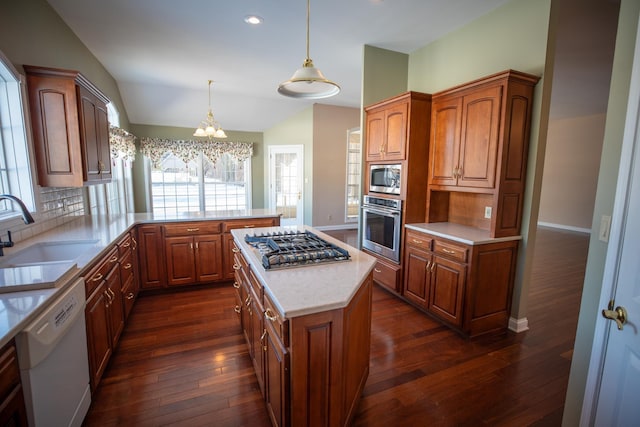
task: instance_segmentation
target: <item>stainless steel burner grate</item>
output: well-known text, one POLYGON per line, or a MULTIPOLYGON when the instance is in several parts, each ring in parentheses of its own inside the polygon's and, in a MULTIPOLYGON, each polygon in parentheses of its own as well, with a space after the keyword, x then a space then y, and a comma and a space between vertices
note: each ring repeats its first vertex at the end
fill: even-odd
POLYGON ((312 265, 325 262, 345 261, 351 259, 348 251, 323 239, 311 232, 288 232, 284 232, 246 235, 245 240, 248 244, 256 248, 262 254, 262 264, 266 270, 279 268, 312 265))

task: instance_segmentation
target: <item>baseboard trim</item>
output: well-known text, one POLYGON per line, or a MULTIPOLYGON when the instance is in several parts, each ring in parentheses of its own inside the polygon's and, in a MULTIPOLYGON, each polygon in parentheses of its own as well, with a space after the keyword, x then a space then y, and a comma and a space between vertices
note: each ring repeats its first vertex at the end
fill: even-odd
POLYGON ((518 319, 511 317, 510 316, 509 321, 508 329, 517 333, 520 333, 529 330, 528 323, 528 319, 526 318, 527 317, 518 319))
POLYGON ((344 230, 357 229, 359 224, 355 223, 353 224, 332 225, 324 226, 313 226, 313 228, 322 231, 340 230, 344 230))
POLYGON ((542 227, 559 229, 576 232, 587 234, 591 234, 591 229, 585 228, 576 227, 567 225, 559 224, 544 222, 538 222, 537 225, 542 227))

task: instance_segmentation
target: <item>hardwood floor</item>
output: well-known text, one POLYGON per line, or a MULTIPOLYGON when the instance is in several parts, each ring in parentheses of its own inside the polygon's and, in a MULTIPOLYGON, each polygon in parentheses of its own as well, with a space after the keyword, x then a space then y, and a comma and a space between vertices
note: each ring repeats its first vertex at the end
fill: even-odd
MULTIPOLYGON (((539 229, 528 315, 530 330, 520 334, 505 332, 470 340, 462 337, 377 286, 374 291, 370 374, 353 423, 357 426, 560 426, 581 295, 588 243, 588 235, 539 229)), ((235 303, 231 285, 140 297, 136 304, 113 359, 94 398, 85 426, 147 426, 174 425, 197 426, 269 426, 269 421, 233 307, 235 303)))

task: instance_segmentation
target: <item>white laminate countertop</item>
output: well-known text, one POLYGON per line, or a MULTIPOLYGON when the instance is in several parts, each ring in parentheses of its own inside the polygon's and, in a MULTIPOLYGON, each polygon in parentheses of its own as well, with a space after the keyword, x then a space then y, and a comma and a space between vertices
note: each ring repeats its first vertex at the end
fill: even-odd
POLYGON ((489 231, 453 223, 445 222, 438 222, 434 223, 423 223, 405 224, 406 228, 421 232, 425 232, 436 236, 463 243, 470 245, 474 245, 503 242, 517 240, 521 240, 521 236, 513 236, 496 238, 490 237, 489 231))
POLYGON ((0 292, 0 348, 8 342, 20 331, 38 316, 76 278, 80 276, 84 268, 90 265, 93 261, 106 254, 108 248, 119 240, 135 224, 209 220, 223 220, 272 217, 279 215, 272 209, 248 209, 211 212, 195 212, 176 215, 161 215, 148 213, 105 216, 81 216, 58 227, 15 244, 14 247, 3 249, 7 257, 36 243, 87 240, 96 240, 95 245, 72 263, 51 265, 45 268, 35 268, 29 272, 25 272, 25 267, 0 269, 0 286, 15 284, 16 292, 0 292), (42 289, 24 290, 24 286, 41 281, 51 282, 42 285, 42 289))
POLYGON ((264 288, 283 315, 289 318, 346 307, 373 268, 376 262, 375 258, 315 229, 305 226, 292 227, 274 227, 250 229, 237 229, 231 231, 237 244, 248 261, 257 277, 262 283, 264 288), (284 231, 307 231, 313 232, 322 238, 347 250, 352 258, 348 261, 332 262, 266 271, 262 265, 260 255, 258 251, 245 242, 244 237, 248 234, 284 231))

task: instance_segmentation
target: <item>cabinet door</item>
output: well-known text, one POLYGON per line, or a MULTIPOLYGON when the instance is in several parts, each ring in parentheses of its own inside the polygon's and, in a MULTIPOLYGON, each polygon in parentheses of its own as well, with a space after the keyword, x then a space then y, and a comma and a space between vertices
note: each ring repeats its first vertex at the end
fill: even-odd
POLYGON ((262 395, 265 396, 264 377, 264 341, 266 338, 266 330, 264 325, 263 306, 254 294, 251 302, 252 324, 252 337, 253 355, 252 359, 256 375, 262 395))
POLYGON ((120 276, 120 271, 118 266, 114 266, 105 278, 105 282, 106 290, 109 295, 109 319, 111 344, 112 348, 115 348, 119 340, 121 334, 124 328, 124 309, 122 293, 122 286, 120 276))
POLYGON ((194 236, 196 277, 197 281, 204 282, 219 280, 223 278, 222 259, 222 239, 221 235, 208 235, 204 236, 194 236))
POLYGON ((439 256, 434 255, 433 260, 430 287, 429 311, 438 317, 456 326, 461 326, 462 322, 462 301, 464 293, 464 288, 466 280, 466 266, 439 256))
POLYGON ((76 88, 73 76, 65 77, 55 77, 32 74, 26 65, 30 113, 32 124, 38 176, 38 182, 41 186, 50 187, 81 187, 83 183, 82 160, 80 149, 80 141, 76 95, 76 88))
POLYGON ((106 291, 106 285, 104 281, 96 288, 93 294, 87 301, 85 312, 90 376, 91 390, 95 391, 105 369, 112 352, 111 337, 109 329, 109 320, 108 316, 109 302, 106 291))
POLYGON ((385 138, 385 110, 367 113, 366 124, 366 161, 374 161, 382 159, 382 154, 384 150, 385 138))
POLYGON ((142 289, 149 289, 163 287, 166 285, 166 280, 164 254, 163 242, 161 236, 161 226, 157 225, 146 225, 137 227, 138 234, 139 248, 138 252, 140 272, 140 285, 142 289))
POLYGON ((285 426, 289 424, 290 417, 288 400, 289 396, 289 354, 273 329, 270 322, 265 322, 267 332, 264 338, 264 344, 263 349, 264 353, 265 373, 265 399, 268 413, 274 426, 285 426))
POLYGON ((430 252, 407 245, 405 252, 405 262, 404 296, 408 299, 425 308, 428 306, 429 292, 429 283, 431 262, 432 256, 430 252))
POLYGON ((196 282, 194 248, 194 241, 193 237, 187 236, 182 237, 173 237, 165 238, 165 246, 167 266, 167 281, 169 285, 181 285, 192 284, 196 282))
POLYGON ((249 350, 250 357, 253 358, 253 336, 251 304, 249 284, 244 277, 244 273, 239 273, 241 280, 240 287, 241 309, 241 321, 243 333, 249 350))
POLYGON ((498 133, 500 122, 500 110, 502 86, 496 86, 477 91, 464 97, 460 150, 458 185, 467 187, 494 188, 497 159, 498 143, 498 133))
POLYGON ((78 101, 80 113, 80 126, 81 144, 83 156, 83 169, 85 181, 100 181, 101 177, 100 164, 100 155, 96 115, 97 105, 100 101, 84 87, 77 86, 78 96, 78 101))
POLYGON ((440 100, 434 101, 432 109, 429 165, 429 184, 438 185, 456 185, 456 169, 458 165, 462 103, 462 99, 459 97, 455 98, 447 98, 440 100))
POLYGON ((405 160, 408 123, 408 103, 404 102, 386 110, 385 119, 385 144, 383 152, 383 156, 384 160, 405 160))

